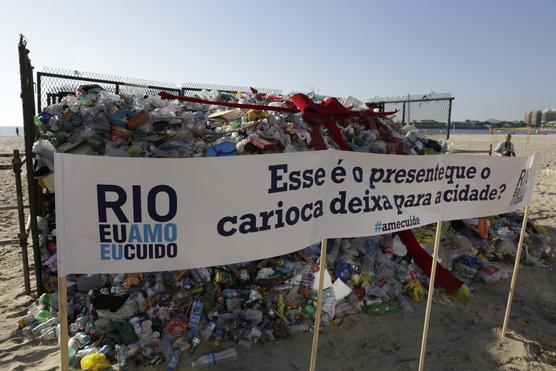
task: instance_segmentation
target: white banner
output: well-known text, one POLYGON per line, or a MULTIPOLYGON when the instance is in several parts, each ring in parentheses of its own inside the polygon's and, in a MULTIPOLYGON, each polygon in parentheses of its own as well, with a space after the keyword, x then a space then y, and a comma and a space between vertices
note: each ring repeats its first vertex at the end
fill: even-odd
POLYGON ((337 151, 319 151, 281 154, 187 159, 118 158, 55 154, 55 180, 59 274, 137 272, 178 270, 249 261, 294 252, 326 238, 368 236, 413 228, 439 221, 494 215, 516 210, 528 204, 532 194, 537 162, 537 158, 483 157, 468 155, 401 156, 337 151))

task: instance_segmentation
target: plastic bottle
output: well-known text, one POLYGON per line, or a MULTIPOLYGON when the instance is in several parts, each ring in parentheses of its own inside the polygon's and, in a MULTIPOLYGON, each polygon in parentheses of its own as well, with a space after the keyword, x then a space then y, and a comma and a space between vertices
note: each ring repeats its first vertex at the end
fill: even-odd
POLYGON ((404 315, 408 315, 409 316, 413 315, 414 312, 412 307, 409 301, 406 296, 400 294, 399 299, 400 306, 404 315))
POLYGON ((81 348, 85 345, 89 343, 91 340, 90 336, 84 333, 78 333, 73 336, 73 337, 69 339, 68 343, 69 357, 70 363, 75 358, 78 351, 81 348))
POLYGON ((351 307, 350 303, 345 302, 341 302, 343 303, 338 304, 335 309, 335 314, 334 318, 341 318, 351 313, 351 307))
POLYGON ((192 335, 196 335, 197 329, 202 316, 203 306, 203 302, 199 300, 195 300, 192 306, 192 311, 190 316, 189 327, 192 329, 190 330, 192 335))
POLYGON ((369 314, 378 315, 382 315, 387 313, 399 311, 400 309, 400 305, 396 302, 388 302, 390 303, 385 303, 383 304, 370 306, 365 308, 365 312, 369 314))
POLYGON ((48 310, 41 310, 34 315, 34 316, 37 321, 42 324, 48 321, 50 317, 50 311, 48 310))
POLYGON ((275 319, 276 317, 273 306, 272 299, 269 297, 265 297, 264 299, 267 316, 271 318, 271 319, 275 319))
POLYGON ((196 368, 200 368, 213 367, 217 365, 222 365, 225 363, 231 362, 237 358, 237 352, 235 348, 231 348, 218 352, 211 352, 200 357, 195 361, 191 363, 192 367, 196 368))
POLYGON ((160 338, 160 334, 158 331, 154 331, 153 333, 140 339, 138 342, 138 344, 142 347, 150 345, 151 343, 158 342, 160 338))
POLYGON ((89 348, 85 348, 78 351, 77 350, 76 357, 75 355, 76 360, 80 360, 84 357, 91 354, 98 353, 98 349, 93 347, 89 348))
POLYGON ((33 328, 37 326, 39 323, 35 320, 36 321, 32 322, 28 325, 22 329, 22 333, 24 337, 32 337, 32 332, 33 328))
POLYGON ((133 317, 128 321, 133 327, 136 334, 138 338, 141 338, 143 334, 142 335, 143 331, 141 324, 141 319, 138 317, 133 317))
POLYGON ((54 318, 51 318, 47 321, 35 327, 31 330, 31 334, 35 337, 40 335, 43 331, 48 329, 57 325, 59 321, 57 317, 52 317, 54 318))
MULTIPOLYGON (((133 358, 142 348, 140 344, 138 343, 133 343, 135 344, 131 344, 125 347, 124 351, 125 351, 126 358, 133 358)), ((147 347, 143 347, 144 350, 147 347)))
POLYGON ((58 324, 54 327, 50 328, 40 334, 39 338, 40 340, 46 342, 46 341, 58 339, 60 332, 60 325, 58 324))
POLYGON ((294 262, 283 259, 279 259, 277 266, 273 268, 278 272, 286 276, 291 275, 295 267, 295 266, 294 262))
POLYGON ((91 337, 85 333, 81 332, 76 333, 73 338, 79 343, 79 346, 80 348, 90 343, 91 341, 91 337))
POLYGON ((181 358, 182 353, 181 349, 178 349, 173 352, 172 356, 168 365, 168 371, 174 371, 177 369, 179 362, 181 358))
POLYGON ((216 323, 212 321, 210 322, 209 322, 206 328, 201 331, 200 335, 202 340, 207 341, 212 337, 213 332, 216 327, 216 323))
POLYGON ((68 353, 69 361, 72 362, 75 357, 78 350, 78 343, 73 337, 68 340, 68 353))
POLYGON ((101 353, 105 355, 107 359, 114 359, 115 357, 115 355, 113 347, 109 344, 105 344, 99 349, 99 353, 101 353))
POLYGON ((244 315, 244 319, 253 323, 253 324, 257 324, 261 322, 263 318, 263 314, 260 310, 252 309, 247 309, 244 315))
POLYGON ((127 359, 125 350, 124 346, 118 344, 115 348, 117 361, 118 361, 119 370, 122 371, 127 371, 127 359))
POLYGON ((257 342, 260 337, 261 337, 262 333, 257 327, 252 327, 250 333, 249 332, 249 337, 255 342, 257 342))
POLYGON ((378 298, 373 298, 375 299, 366 299, 364 302, 365 306, 372 306, 379 305, 383 303, 382 299, 378 298))
POLYGON ((161 351, 165 358, 167 362, 171 362, 170 361, 172 357, 173 350, 172 341, 168 335, 164 335, 161 340, 160 343, 160 347, 161 351))
POLYGON ((189 354, 192 355, 200 344, 201 343, 201 339, 197 337, 194 337, 191 342, 191 346, 189 349, 189 354))
POLYGON ((52 305, 52 299, 51 295, 47 293, 44 293, 39 297, 38 302, 38 303, 45 307, 48 307, 52 305))
POLYGON ((293 335, 299 333, 305 332, 309 330, 309 327, 307 323, 303 323, 299 324, 293 325, 288 326, 288 334, 293 335))

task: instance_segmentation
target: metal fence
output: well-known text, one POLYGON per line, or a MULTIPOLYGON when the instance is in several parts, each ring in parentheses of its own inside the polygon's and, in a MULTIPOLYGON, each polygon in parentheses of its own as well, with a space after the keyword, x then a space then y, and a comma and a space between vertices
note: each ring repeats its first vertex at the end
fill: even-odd
POLYGON ((75 71, 53 68, 46 68, 41 72, 37 72, 37 107, 39 112, 46 106, 60 101, 64 96, 74 93, 76 88, 80 85, 93 84, 99 85, 106 90, 117 94, 140 95, 150 95, 157 94, 163 91, 175 94, 181 94, 181 88, 175 84, 148 80, 124 77, 89 72, 75 71))
POLYGON ((28 237, 25 225, 25 209, 29 207, 29 205, 24 205, 23 188, 21 175, 23 166, 26 162, 25 158, 21 159, 19 150, 15 149, 12 154, 6 153, 0 153, 0 159, 11 159, 11 164, 4 163, 0 164, 0 170, 9 170, 13 171, 14 175, 16 195, 16 205, 0 205, 0 217, 7 217, 12 210, 17 210, 18 212, 19 234, 17 234, 17 239, 0 240, 0 246, 19 244, 21 248, 25 294, 30 295, 31 291, 28 255, 28 237))
MULTIPOLYGON (((237 92, 249 92, 252 88, 232 85, 223 85, 200 83, 185 83, 180 86, 176 84, 171 83, 96 73, 73 70, 68 70, 56 68, 46 68, 42 71, 37 73, 37 85, 36 92, 37 108, 38 112, 48 105, 59 102, 64 96, 74 93, 76 88, 80 85, 93 84, 99 85, 106 90, 117 94, 130 95, 156 95, 163 91, 177 95, 186 96, 192 96, 204 90, 217 90, 220 92, 233 94, 237 92)), ((277 89, 256 88, 260 93, 264 93, 277 95, 282 94, 282 91, 277 89)))
POLYGON ((27 42, 21 34, 18 46, 21 88, 21 92, 20 96, 22 101, 24 131, 26 167, 27 184, 31 233, 37 294, 39 295, 44 292, 44 288, 42 280, 42 265, 41 252, 39 247, 38 230, 36 217, 40 211, 40 191, 36 181, 33 176, 32 148, 37 136, 37 130, 34 124, 35 103, 34 98, 33 66, 29 57, 29 51, 26 46, 27 42))
POLYGON ((382 111, 398 111, 395 115, 391 116, 393 120, 403 125, 408 124, 414 125, 418 128, 435 129, 445 131, 446 138, 449 138, 451 126, 451 117, 452 105, 454 98, 448 93, 431 93, 423 95, 412 95, 392 97, 376 97, 369 100, 366 105, 379 108, 382 111))
MULTIPOLYGON (((194 95, 203 90, 217 90, 220 92, 228 93, 232 94, 238 92, 248 92, 252 89, 250 87, 246 87, 230 85, 209 84, 203 83, 193 83, 189 82, 182 85, 182 89, 181 94, 184 96, 189 96, 194 95)), ((281 95, 282 91, 278 89, 259 88, 255 88, 258 92, 263 93, 275 95, 281 95)))

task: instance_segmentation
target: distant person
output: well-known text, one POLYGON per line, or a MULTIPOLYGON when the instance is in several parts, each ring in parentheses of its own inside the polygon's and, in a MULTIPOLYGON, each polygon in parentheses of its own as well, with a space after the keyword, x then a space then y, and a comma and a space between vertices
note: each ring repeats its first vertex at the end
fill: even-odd
POLYGON ((502 156, 513 157, 517 156, 515 154, 513 143, 511 141, 511 134, 507 134, 506 139, 504 142, 500 142, 497 146, 495 150, 495 152, 499 153, 502 156))
POLYGON ((15 130, 16 130, 16 135, 19 136, 19 129, 17 126, 15 130))

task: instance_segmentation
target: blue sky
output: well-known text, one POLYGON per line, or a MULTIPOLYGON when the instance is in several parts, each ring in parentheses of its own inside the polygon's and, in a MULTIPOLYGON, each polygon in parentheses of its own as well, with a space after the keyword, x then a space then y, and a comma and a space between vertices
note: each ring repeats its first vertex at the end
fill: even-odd
POLYGON ((7 0, 0 15, 0 125, 18 124, 22 122, 17 50, 18 34, 22 33, 28 38, 32 61, 37 71, 45 67, 57 67, 172 82, 202 82, 279 88, 285 91, 310 91, 339 96, 352 95, 361 98, 450 91, 455 97, 453 116, 455 120, 495 118, 509 120, 522 119, 526 110, 556 107, 556 26, 556 0, 505 1, 483 0, 461 1, 444 0, 336 1, 94 1, 88 2, 7 0))

